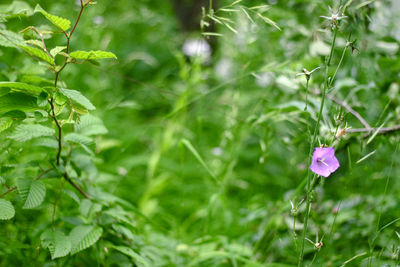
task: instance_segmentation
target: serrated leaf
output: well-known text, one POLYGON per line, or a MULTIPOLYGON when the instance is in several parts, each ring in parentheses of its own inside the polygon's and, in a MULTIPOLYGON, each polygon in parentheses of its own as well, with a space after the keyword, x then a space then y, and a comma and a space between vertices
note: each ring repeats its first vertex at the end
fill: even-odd
POLYGON ((93 139, 87 136, 81 134, 75 133, 69 133, 65 135, 64 140, 67 141, 71 142, 85 145, 89 145, 93 143, 93 139))
POLYGON ((10 138, 17 141, 24 142, 30 140, 30 139, 39 137, 44 136, 51 136, 55 134, 55 130, 51 128, 36 124, 23 124, 16 127, 16 128, 12 135, 8 137, 10 138))
POLYGON ((37 95, 41 93, 43 91, 42 88, 41 88, 37 86, 24 83, 20 82, 0 82, 0 87, 6 87, 10 88, 14 91, 25 92, 30 94, 37 95))
POLYGON ((29 54, 33 56, 46 62, 51 65, 54 65, 54 60, 46 53, 42 50, 37 48, 28 46, 22 46, 24 45, 20 46, 19 47, 29 54))
POLYGON ((11 202, 3 199, 0 199, 0 220, 8 220, 14 217, 15 213, 15 210, 11 202))
POLYGON ((112 58, 117 59, 116 55, 111 52, 98 50, 96 51, 92 51, 76 51, 72 52, 69 54, 71 58, 89 60, 101 59, 112 58))
POLYGON ((17 181, 17 185, 18 191, 21 197, 25 202, 24 206, 22 207, 25 209, 31 209, 36 207, 40 205, 43 201, 46 194, 46 188, 44 184, 40 181, 31 180, 27 179, 18 179, 17 181))
POLYGON ((56 46, 56 47, 50 50, 50 53, 52 57, 54 57, 58 54, 65 49, 66 49, 66 46, 56 46))
POLYGON ((12 125, 13 121, 10 117, 2 117, 4 118, 0 118, 0 132, 1 132, 7 129, 12 125))
POLYGON ((89 136, 94 135, 99 135, 106 134, 108 131, 104 125, 101 119, 92 115, 88 114, 89 115, 82 116, 80 122, 81 123, 76 124, 75 127, 76 132, 85 135, 89 136))
POLYGON ((61 88, 60 91, 62 94, 72 100, 81 105, 85 108, 89 110, 94 110, 95 108, 93 104, 84 96, 80 92, 76 90, 66 89, 61 88))
POLYGON ((70 238, 72 247, 71 252, 72 255, 77 253, 89 247, 95 243, 96 243, 102 234, 103 230, 101 227, 95 226, 91 226, 79 225, 72 230, 70 234, 70 238))
POLYGON ((16 48, 22 45, 24 45, 24 41, 22 36, 21 35, 14 32, 3 29, 0 29, 0 46, 8 47, 12 47, 16 48))
POLYGON ((15 110, 28 111, 33 111, 37 109, 36 98, 25 94, 19 93, 10 93, 8 94, 0 97, 0 114, 15 110))
POLYGON ((71 249, 71 243, 68 236, 65 235, 62 231, 58 230, 52 231, 54 230, 46 230, 41 236, 41 238, 42 246, 49 249, 51 256, 52 259, 54 259, 68 255, 71 249))
POLYGON ((34 13, 39 12, 44 16, 53 24, 62 30, 65 31, 69 29, 71 25, 71 22, 67 19, 54 15, 51 14, 47 12, 38 4, 35 8, 34 13))

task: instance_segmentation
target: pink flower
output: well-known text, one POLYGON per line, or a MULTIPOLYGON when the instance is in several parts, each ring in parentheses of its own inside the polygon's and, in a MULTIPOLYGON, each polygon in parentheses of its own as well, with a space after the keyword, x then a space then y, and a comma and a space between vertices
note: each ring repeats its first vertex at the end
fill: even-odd
POLYGON ((333 147, 329 147, 327 148, 315 148, 314 151, 312 160, 312 164, 310 166, 311 171, 312 171, 317 174, 322 176, 327 177, 338 169, 340 165, 339 162, 335 156, 335 151, 333 147))

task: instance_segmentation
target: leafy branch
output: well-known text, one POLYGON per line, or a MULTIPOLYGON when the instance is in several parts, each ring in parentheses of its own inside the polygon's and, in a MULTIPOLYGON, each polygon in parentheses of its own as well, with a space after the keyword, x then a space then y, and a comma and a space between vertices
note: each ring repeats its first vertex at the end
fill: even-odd
MULTIPOLYGON (((62 126, 57 118, 55 111, 54 100, 53 95, 48 102, 49 102, 51 110, 51 114, 50 115, 53 119, 57 127, 58 131, 58 135, 57 139, 58 143, 58 149, 56 159, 57 166, 60 166, 61 153, 63 148, 62 139, 62 126)), ((71 32, 68 34, 64 31, 67 38, 67 43, 66 50, 67 56, 69 52, 70 40, 72 35, 76 28, 78 24, 84 9, 88 3, 92 1, 85 3, 81 0, 81 8, 79 14, 71 32)), ((88 199, 90 198, 86 192, 78 185, 74 182, 71 179, 65 171, 63 176, 66 181, 70 184, 83 196, 88 199)), ((55 77, 54 86, 57 91, 57 85, 60 73, 65 67, 68 63, 68 57, 66 57, 64 63, 59 69, 55 68, 55 77)))
MULTIPOLYGON (((49 172, 55 168, 53 167, 50 168, 45 170, 37 176, 34 180, 35 181, 39 180, 40 179, 49 172)), ((13 186, 15 187, 9 187, 8 190, 1 194, 0 197, 1 198, 7 194, 11 192, 16 190, 17 188, 17 186, 13 186)))

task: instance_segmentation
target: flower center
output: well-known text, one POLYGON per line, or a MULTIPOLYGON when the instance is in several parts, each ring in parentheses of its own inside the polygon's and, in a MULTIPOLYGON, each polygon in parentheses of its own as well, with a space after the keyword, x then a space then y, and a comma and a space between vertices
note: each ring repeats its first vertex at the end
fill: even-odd
POLYGON ((324 159, 325 160, 324 158, 319 158, 318 157, 317 162, 320 162, 326 166, 328 167, 330 166, 326 163, 325 163, 324 159))

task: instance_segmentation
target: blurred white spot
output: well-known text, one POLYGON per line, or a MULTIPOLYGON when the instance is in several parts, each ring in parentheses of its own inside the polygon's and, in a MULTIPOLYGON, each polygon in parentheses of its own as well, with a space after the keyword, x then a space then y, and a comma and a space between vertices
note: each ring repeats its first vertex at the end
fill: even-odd
POLYGON ((215 71, 217 76, 222 79, 226 80, 231 78, 232 68, 232 62, 230 59, 226 58, 222 58, 222 59, 218 61, 215 67, 215 71))
POLYGON ((192 39, 187 39, 183 45, 182 50, 184 54, 190 57, 200 57, 206 60, 210 58, 211 54, 211 48, 209 44, 203 39, 195 38, 190 38, 192 39))
POLYGON ((104 21, 104 17, 102 16, 97 16, 93 18, 93 22, 95 25, 99 25, 103 23, 104 21))
POLYGON ((256 82, 259 86, 263 87, 267 87, 271 85, 273 81, 274 77, 272 73, 270 72, 265 72, 267 73, 263 73, 256 76, 256 82))
POLYGON ((126 176, 128 172, 124 167, 118 167, 117 169, 117 173, 122 176, 126 176))
POLYGON ((216 156, 221 156, 223 152, 223 149, 220 147, 214 147, 212 150, 212 154, 216 156))

